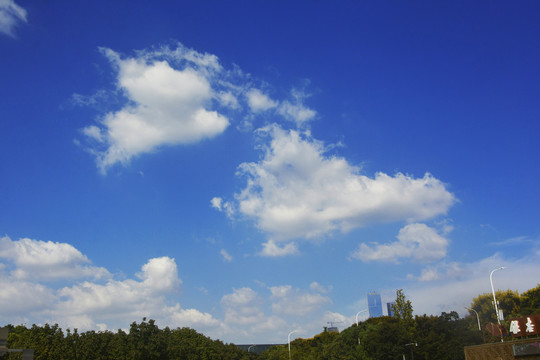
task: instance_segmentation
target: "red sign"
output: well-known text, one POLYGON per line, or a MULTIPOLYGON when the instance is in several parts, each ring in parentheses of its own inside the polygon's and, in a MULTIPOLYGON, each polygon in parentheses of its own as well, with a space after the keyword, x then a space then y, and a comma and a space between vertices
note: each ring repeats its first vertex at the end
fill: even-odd
POLYGON ((530 316, 513 319, 510 320, 510 326, 509 331, 512 336, 518 337, 522 337, 532 335, 540 335, 540 315, 532 315, 530 316))

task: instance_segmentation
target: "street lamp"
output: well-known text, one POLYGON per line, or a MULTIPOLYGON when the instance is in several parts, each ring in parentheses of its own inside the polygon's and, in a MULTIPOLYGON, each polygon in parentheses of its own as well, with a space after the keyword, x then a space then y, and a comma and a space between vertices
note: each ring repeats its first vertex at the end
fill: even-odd
POLYGON ((359 311, 356 315, 356 323, 358 327, 359 324, 359 318, 358 320, 359 315, 363 312, 367 312, 368 310, 367 309, 359 311))
POLYGON ((414 360, 413 349, 412 345, 416 346, 415 347, 419 346, 417 344, 417 342, 415 342, 413 343, 405 344, 405 346, 411 346, 411 360, 414 360))
POLYGON ((291 360, 291 351, 290 336, 294 333, 298 331, 296 330, 291 331, 288 335, 288 346, 289 356, 289 360, 291 360))
POLYGON ((496 271, 505 269, 505 267, 499 267, 499 268, 492 270, 490 274, 490 280, 492 291, 494 303, 495 310, 497 318, 498 323, 499 325, 501 324, 500 322, 499 311, 496 299, 495 292, 493 284, 493 278, 492 280, 493 274, 496 271))
POLYGON ((464 307, 466 308, 464 309, 467 309, 471 311, 475 311, 473 312, 475 313, 477 318, 479 331, 481 331, 481 327, 479 317, 479 315, 477 311, 471 308, 464 307))

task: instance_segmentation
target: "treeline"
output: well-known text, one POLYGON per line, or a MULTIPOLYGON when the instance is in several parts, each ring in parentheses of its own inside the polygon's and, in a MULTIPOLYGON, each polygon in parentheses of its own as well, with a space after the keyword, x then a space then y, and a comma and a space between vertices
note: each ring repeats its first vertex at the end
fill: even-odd
MULTIPOLYGON (((404 355, 409 359, 464 360, 464 347, 484 343, 484 334, 479 331, 477 317, 473 312, 463 319, 454 311, 436 316, 413 316, 412 304, 405 296, 402 290, 397 290, 393 317, 372 318, 351 326, 340 333, 324 332, 309 339, 297 339, 291 342, 291 353, 287 345, 275 346, 258 355, 244 351, 235 345, 211 339, 189 328, 159 329, 153 320, 132 323, 128 332, 120 330, 116 333, 108 331, 79 333, 68 329, 64 332, 58 325, 33 326, 29 328, 9 325, 8 348, 35 349, 34 360, 174 360, 178 359, 203 360, 297 360, 402 360, 404 355)), ((540 314, 540 284, 536 287, 521 294, 514 291, 497 291, 496 296, 507 318, 536 314, 540 314)), ((492 302, 492 294, 483 294, 473 299, 470 308, 478 312, 482 328, 488 323, 496 321, 492 302)), ((20 354, 5 354, 0 360, 11 360, 20 359, 20 354)))
MULTIPOLYGON (((141 323, 132 322, 128 333, 119 329, 116 333, 108 331, 91 331, 80 333, 68 330, 64 333, 58 325, 51 326, 47 324, 43 326, 34 325, 30 328, 21 325, 17 326, 9 326, 8 347, 14 349, 34 349, 34 360, 159 360, 182 359, 205 360, 244 360, 255 359, 255 355, 242 350, 233 344, 225 344, 218 340, 213 340, 201 334, 190 328, 165 329, 159 329, 153 319, 147 321, 144 317, 141 323)), ((8 353, 0 358, 4 360, 19 359, 21 355, 17 353, 8 353)))
MULTIPOLYGON (((386 317, 372 318, 344 330, 340 333, 330 332, 324 332, 310 339, 297 339, 291 342, 291 358, 306 360, 342 360, 375 359, 379 360, 403 359, 404 354, 408 360, 414 355, 414 359, 459 360, 464 359, 464 346, 482 344, 482 336, 480 332, 471 328, 469 319, 459 319, 457 312, 444 313, 440 316, 418 316, 411 320, 405 320, 394 317, 386 317)), ((288 345, 271 348, 259 356, 259 360, 284 360, 289 359, 288 345)))

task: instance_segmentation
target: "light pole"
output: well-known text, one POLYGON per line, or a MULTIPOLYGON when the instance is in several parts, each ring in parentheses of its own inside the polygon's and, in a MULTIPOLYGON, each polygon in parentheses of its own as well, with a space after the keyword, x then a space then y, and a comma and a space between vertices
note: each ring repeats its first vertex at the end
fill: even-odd
POLYGON ((492 280, 493 274, 496 271, 505 269, 505 267, 499 267, 499 268, 492 270, 490 274, 490 281, 492 290, 494 305, 497 319, 499 326, 500 324, 500 322, 499 311, 496 299, 495 292, 493 284, 493 278, 492 280))
POLYGON ((288 335, 288 346, 289 356, 289 360, 291 360, 291 351, 290 336, 294 333, 298 331, 296 330, 291 331, 288 335))
POLYGON ((366 309, 364 310, 359 311, 356 315, 356 323, 358 327, 359 324, 359 318, 358 318, 361 313, 369 311, 366 309))
POLYGON ((479 315, 477 311, 471 308, 469 308, 465 307, 465 309, 472 311, 476 314, 478 325, 479 331, 481 331, 481 327, 479 317, 479 315))
POLYGON ((413 342, 415 343, 411 343, 404 345, 407 346, 411 346, 411 360, 414 360, 413 349, 412 345, 413 347, 413 345, 417 347, 417 345, 418 347, 417 342, 413 342))

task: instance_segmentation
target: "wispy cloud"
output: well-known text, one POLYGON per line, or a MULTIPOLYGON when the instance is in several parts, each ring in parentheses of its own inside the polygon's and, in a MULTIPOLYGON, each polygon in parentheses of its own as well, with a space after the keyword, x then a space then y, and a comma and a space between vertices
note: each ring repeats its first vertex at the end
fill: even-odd
POLYGON ((234 259, 233 258, 225 249, 221 249, 220 253, 224 261, 229 262, 230 262, 234 259))
POLYGON ((443 311, 456 311, 462 314, 467 314, 465 307, 470 305, 472 299, 480 294, 491 292, 490 279, 489 275, 492 270, 501 266, 505 266, 506 270, 497 272, 494 282, 495 289, 525 291, 538 285, 539 281, 537 277, 532 275, 540 273, 540 264, 537 260, 537 254, 533 251, 526 251, 527 253, 524 257, 517 259, 510 259, 501 254, 497 254, 471 263, 445 262, 431 266, 423 270, 420 276, 408 276, 414 281, 410 286, 405 287, 405 291, 410 298, 417 313, 439 314, 443 311), (523 276, 523 274, 531 274, 531 276, 523 276))
POLYGON ((284 244, 278 244, 272 240, 268 240, 262 244, 263 248, 259 254, 259 255, 267 257, 278 257, 291 255, 298 254, 298 249, 295 243, 292 242, 284 244))
POLYGON ((323 306, 327 304, 331 304, 332 302, 330 298, 319 293, 312 293, 293 288, 289 285, 284 285, 280 286, 270 287, 273 301, 272 308, 273 312, 277 314, 290 315, 297 315, 304 316, 318 310, 323 306))
POLYGON ((501 247, 518 245, 522 244, 533 243, 534 241, 533 239, 527 236, 516 236, 518 237, 513 237, 502 241, 494 242, 493 242, 488 245, 494 246, 501 247))
POLYGON ((268 95, 264 94, 260 89, 253 88, 247 91, 246 95, 250 109, 254 112, 259 112, 268 110, 274 108, 278 106, 278 102, 271 99, 268 95))
POLYGON ((21 23, 27 23, 27 11, 12 0, 0 0, 0 32, 10 36, 15 36, 15 28, 21 23))

